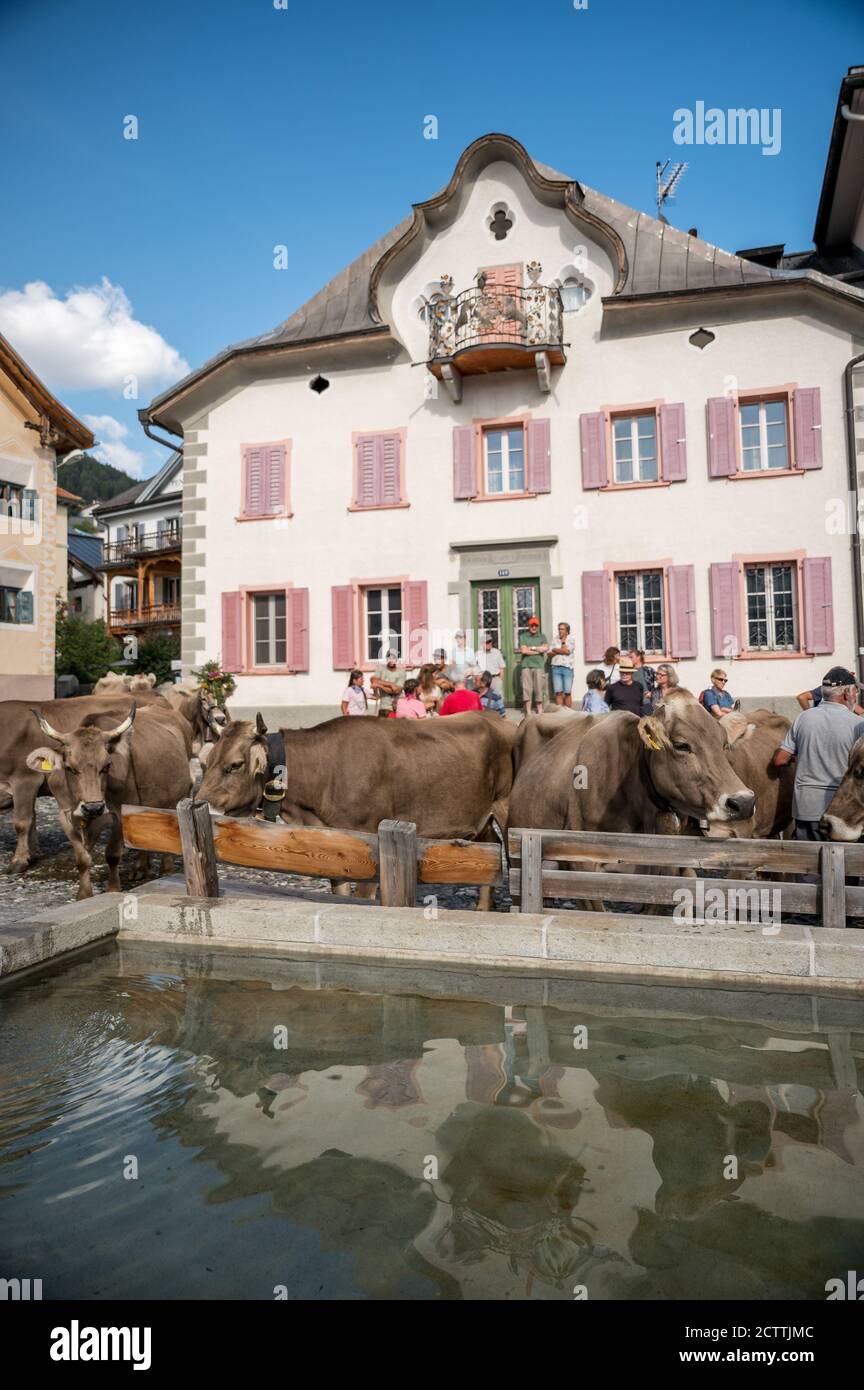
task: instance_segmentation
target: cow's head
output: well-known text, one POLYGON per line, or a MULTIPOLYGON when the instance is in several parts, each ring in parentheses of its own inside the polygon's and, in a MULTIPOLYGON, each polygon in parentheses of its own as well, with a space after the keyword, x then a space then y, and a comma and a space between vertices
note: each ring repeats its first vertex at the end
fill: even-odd
POLYGON ((54 729, 39 711, 32 711, 42 730, 60 748, 40 747, 27 754, 26 763, 31 770, 43 772, 48 779, 49 787, 61 806, 77 820, 91 821, 105 814, 107 807, 107 795, 113 755, 124 736, 133 727, 137 707, 133 700, 128 716, 116 727, 104 730, 87 721, 72 732, 61 733, 54 729))
POLYGON ((647 761, 647 769, 654 788, 680 816, 693 818, 704 824, 746 819, 753 814, 756 799, 753 791, 742 785, 726 755, 735 740, 746 736, 749 727, 743 720, 726 728, 726 720, 718 721, 707 712, 690 693, 679 688, 666 697, 656 713, 639 719, 638 730, 647 761))
POLYGON ((198 794, 198 800, 209 801, 212 810, 228 815, 250 815, 261 802, 268 764, 267 728, 259 713, 254 721, 230 722, 213 747, 198 794))
POLYGON ((131 692, 149 692, 153 690, 156 684, 156 675, 153 673, 138 673, 130 677, 128 687, 131 692))
POLYGON ((820 822, 820 830, 832 840, 850 842, 857 841, 864 833, 864 738, 859 738, 851 749, 847 769, 837 789, 820 822))

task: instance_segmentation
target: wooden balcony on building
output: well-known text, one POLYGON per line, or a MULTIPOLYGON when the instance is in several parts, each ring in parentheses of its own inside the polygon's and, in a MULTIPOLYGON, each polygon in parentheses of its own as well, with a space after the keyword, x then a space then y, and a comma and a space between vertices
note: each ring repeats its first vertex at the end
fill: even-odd
POLYGON ((121 541, 103 543, 103 559, 99 568, 108 569, 119 567, 128 567, 130 562, 150 556, 179 553, 182 545, 182 531, 179 525, 162 531, 146 532, 136 537, 130 537, 121 541))
POLYGON ((179 602, 158 604, 141 608, 109 609, 108 627, 111 633, 161 627, 179 627, 181 620, 181 607, 179 602))
POLYGON ((559 288, 539 285, 523 288, 487 285, 472 288, 454 296, 438 296, 429 303, 427 314, 429 329, 428 370, 444 383, 455 402, 461 399, 461 378, 467 375, 535 368, 543 391, 551 390, 550 367, 566 363, 563 341, 563 307, 559 288))

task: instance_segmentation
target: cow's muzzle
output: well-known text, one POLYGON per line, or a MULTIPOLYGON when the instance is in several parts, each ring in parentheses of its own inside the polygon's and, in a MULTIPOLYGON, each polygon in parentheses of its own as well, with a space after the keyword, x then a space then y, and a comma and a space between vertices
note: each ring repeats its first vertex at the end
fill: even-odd
POLYGON ((743 820, 751 817, 755 809, 756 797, 753 792, 742 788, 733 795, 724 794, 719 801, 722 818, 733 820, 743 820))
POLYGON ((102 801, 97 801, 83 802, 79 803, 79 811, 83 818, 87 820, 91 820, 103 815, 106 810, 106 804, 103 799, 102 801))
POLYGON ((819 831, 825 838, 833 841, 856 842, 862 837, 862 827, 851 825, 836 815, 824 814, 819 823, 819 831))

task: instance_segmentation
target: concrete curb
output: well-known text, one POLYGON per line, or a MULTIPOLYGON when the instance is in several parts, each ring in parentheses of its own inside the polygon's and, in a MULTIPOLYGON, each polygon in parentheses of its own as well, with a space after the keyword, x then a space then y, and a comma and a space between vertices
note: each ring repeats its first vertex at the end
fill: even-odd
POLYGON ((10 926, 0 928, 0 980, 66 956, 96 942, 114 938, 120 925, 123 894, 105 893, 96 897, 34 913, 10 926))

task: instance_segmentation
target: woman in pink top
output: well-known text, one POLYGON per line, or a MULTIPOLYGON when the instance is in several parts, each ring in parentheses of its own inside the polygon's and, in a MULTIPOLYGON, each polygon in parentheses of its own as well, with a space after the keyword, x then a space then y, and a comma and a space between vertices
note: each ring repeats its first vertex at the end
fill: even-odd
POLYGON ((412 678, 405 681, 402 697, 398 701, 396 707, 396 718, 411 719, 419 719, 428 717, 425 703, 417 696, 418 683, 417 679, 412 678))

